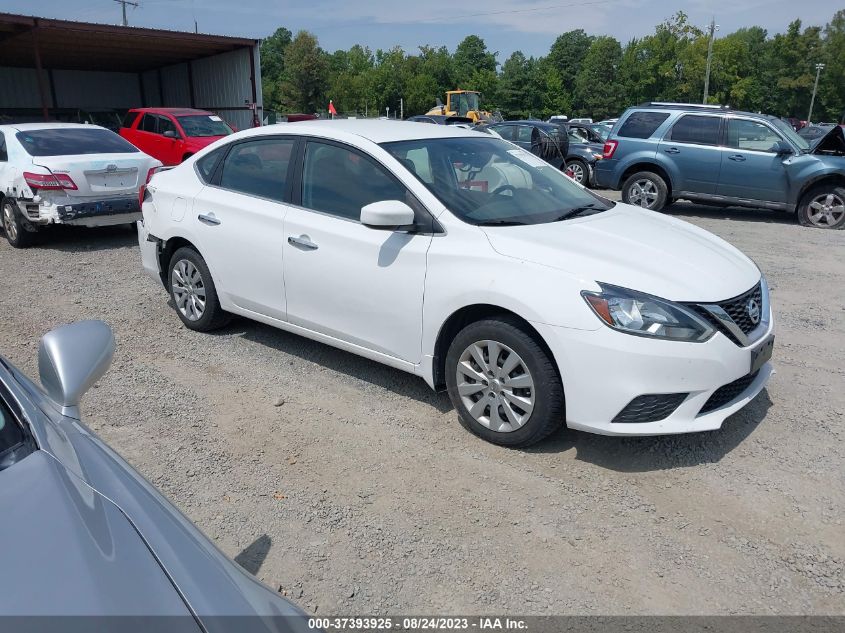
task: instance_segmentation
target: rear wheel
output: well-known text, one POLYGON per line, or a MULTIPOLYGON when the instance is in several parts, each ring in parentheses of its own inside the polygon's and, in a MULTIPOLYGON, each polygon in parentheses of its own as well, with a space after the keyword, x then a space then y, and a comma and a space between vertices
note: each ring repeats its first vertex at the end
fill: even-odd
POLYGON ((625 203, 651 210, 660 211, 665 207, 668 199, 668 186, 661 176, 653 172, 643 171, 631 175, 624 183, 622 187, 622 199, 625 203))
POLYGON ((566 161, 564 171, 568 173, 570 177, 578 183, 584 186, 589 186, 589 169, 585 162, 579 159, 571 159, 566 161))
POLYGON ((35 228, 24 221, 17 206, 12 200, 7 199, 2 202, 2 219, 3 229, 7 240, 12 247, 17 248, 25 248, 33 244, 35 240, 35 228))
POLYGON ((534 337, 517 319, 503 315, 472 323, 459 332, 451 344, 446 359, 446 375, 448 392, 459 416, 459 421, 467 430, 492 443, 512 447, 524 447, 539 442, 564 424, 564 396, 560 378, 550 357, 534 337))
POLYGON ((806 226, 829 229, 842 229, 845 225, 845 187, 836 186, 832 185, 821 185, 810 190, 803 198, 799 205, 797 214, 799 223, 806 226))
POLYGON ((223 327, 232 317, 221 308, 210 272, 204 260, 197 251, 189 247, 183 247, 176 250, 171 258, 168 270, 169 289, 177 314, 185 326, 195 331, 209 331, 223 327))

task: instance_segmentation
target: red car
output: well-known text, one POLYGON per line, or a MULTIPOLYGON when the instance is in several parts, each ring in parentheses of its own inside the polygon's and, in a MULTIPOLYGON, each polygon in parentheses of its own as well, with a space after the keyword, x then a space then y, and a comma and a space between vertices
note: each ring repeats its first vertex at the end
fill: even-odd
POLYGON ((223 137, 233 133, 232 128, 218 116, 211 112, 186 108, 136 108, 128 112, 119 131, 120 135, 145 153, 159 160, 166 166, 176 165, 206 146, 223 137))

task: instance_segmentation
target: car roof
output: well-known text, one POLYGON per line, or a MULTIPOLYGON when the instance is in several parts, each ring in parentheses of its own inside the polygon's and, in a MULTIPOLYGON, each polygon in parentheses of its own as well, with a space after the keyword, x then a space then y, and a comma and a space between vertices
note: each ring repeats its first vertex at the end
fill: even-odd
POLYGON ((88 128, 105 129, 100 126, 92 124, 66 123, 60 122, 42 122, 38 123, 24 123, 0 125, 0 129, 9 129, 17 131, 28 131, 52 129, 61 129, 68 128, 72 129, 79 128, 88 128))
POLYGON ((399 120, 359 119, 337 119, 335 120, 301 121, 289 123, 280 123, 247 130, 237 133, 240 137, 257 135, 286 133, 311 135, 340 140, 352 135, 367 139, 375 143, 382 143, 398 141, 437 138, 468 137, 477 137, 479 133, 463 127, 435 125, 428 123, 399 120))
POLYGON ((175 116, 200 115, 212 115, 213 113, 208 111, 191 108, 177 107, 143 107, 131 109, 131 112, 141 112, 157 114, 169 114, 175 116))

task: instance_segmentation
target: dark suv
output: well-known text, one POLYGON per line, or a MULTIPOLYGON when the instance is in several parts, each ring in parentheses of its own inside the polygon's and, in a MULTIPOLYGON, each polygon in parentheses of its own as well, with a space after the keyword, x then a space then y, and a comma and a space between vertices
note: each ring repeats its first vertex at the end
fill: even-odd
POLYGON ((722 106, 699 106, 688 104, 647 103, 627 110, 613 128, 605 144, 603 159, 596 164, 596 181, 599 186, 620 190, 624 202, 658 211, 678 199, 723 205, 753 207, 796 212, 801 224, 827 228, 843 228, 845 224, 845 138, 842 127, 837 126, 812 147, 787 124, 773 116, 731 110, 722 106))

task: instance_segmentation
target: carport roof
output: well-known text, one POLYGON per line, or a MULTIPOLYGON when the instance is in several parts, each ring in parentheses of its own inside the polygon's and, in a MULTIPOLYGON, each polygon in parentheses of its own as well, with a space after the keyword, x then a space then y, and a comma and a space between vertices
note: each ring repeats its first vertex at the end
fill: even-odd
POLYGON ((258 40, 251 39, 165 30, 97 24, 0 13, 0 66, 35 67, 36 42, 41 59, 41 68, 140 72, 255 45, 258 40))

